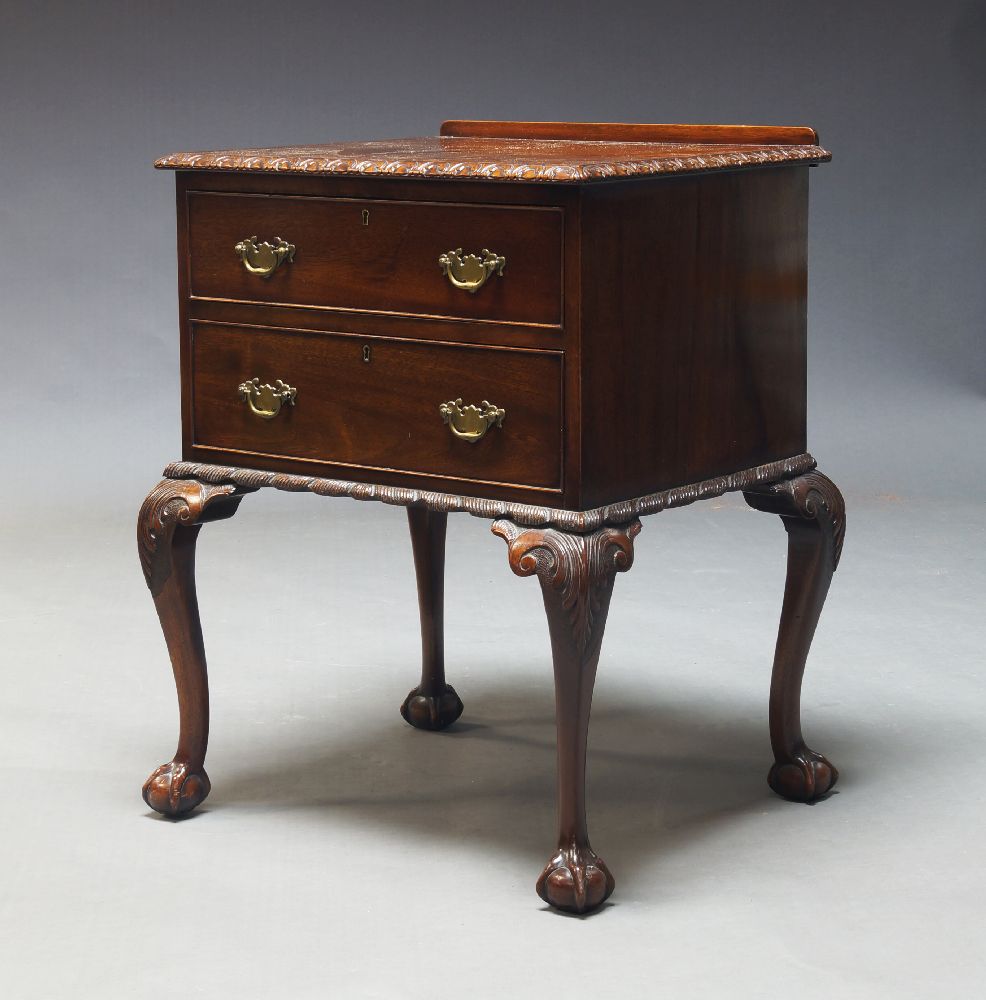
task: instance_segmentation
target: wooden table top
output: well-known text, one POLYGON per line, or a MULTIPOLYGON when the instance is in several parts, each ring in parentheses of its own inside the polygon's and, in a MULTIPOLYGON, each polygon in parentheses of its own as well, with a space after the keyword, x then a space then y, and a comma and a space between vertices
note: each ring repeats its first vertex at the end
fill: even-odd
POLYGON ((156 161, 155 166, 164 169, 336 175, 380 175, 577 183, 614 178, 742 168, 793 162, 816 163, 831 159, 831 153, 814 143, 811 129, 776 130, 778 141, 763 141, 775 138, 771 129, 711 126, 648 126, 650 134, 681 136, 683 141, 635 141, 621 138, 559 138, 464 135, 447 135, 337 144, 172 153, 156 161), (714 141, 722 136, 741 137, 751 141, 714 141))

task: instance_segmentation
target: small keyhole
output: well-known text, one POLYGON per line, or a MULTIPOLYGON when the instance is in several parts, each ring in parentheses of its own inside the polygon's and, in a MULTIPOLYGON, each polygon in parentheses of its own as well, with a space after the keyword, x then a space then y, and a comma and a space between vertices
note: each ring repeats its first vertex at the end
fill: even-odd
POLYGON ((371 350, 370 345, 364 345, 362 349, 362 358, 363 362, 368 363, 371 361, 371 350))
POLYGON ((362 219, 362 224, 364 227, 369 225, 369 209, 363 209, 361 213, 362 219))

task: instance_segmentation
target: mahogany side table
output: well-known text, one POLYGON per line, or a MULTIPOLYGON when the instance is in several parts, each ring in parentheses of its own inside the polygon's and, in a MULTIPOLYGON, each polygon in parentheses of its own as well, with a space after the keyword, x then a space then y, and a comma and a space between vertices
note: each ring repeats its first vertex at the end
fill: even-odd
POLYGON ((169 466, 140 509, 139 557, 160 618, 178 689, 181 731, 174 759, 153 771, 142 791, 148 806, 171 817, 193 810, 211 790, 204 766, 208 729, 207 671, 194 582, 195 543, 202 523, 231 517, 245 494, 267 487, 406 506, 419 594, 423 657, 421 680, 401 706, 402 717, 419 730, 440 730, 457 720, 464 706, 444 674, 442 613, 446 519, 451 511, 490 519, 517 576, 538 576, 548 620, 556 690, 558 829, 556 849, 537 881, 537 894, 554 907, 581 913, 598 907, 614 889, 613 875, 588 844, 584 790, 588 721, 596 667, 616 574, 630 569, 641 516, 740 489, 755 509, 779 515, 788 534, 788 570, 770 692, 771 789, 803 803, 826 796, 838 778, 832 763, 806 745, 800 727, 800 685, 813 633, 841 550, 845 521, 843 497, 806 452, 806 327, 808 168, 830 158, 811 128, 449 121, 435 137, 321 146, 173 154, 155 165, 177 171, 183 461, 169 466))

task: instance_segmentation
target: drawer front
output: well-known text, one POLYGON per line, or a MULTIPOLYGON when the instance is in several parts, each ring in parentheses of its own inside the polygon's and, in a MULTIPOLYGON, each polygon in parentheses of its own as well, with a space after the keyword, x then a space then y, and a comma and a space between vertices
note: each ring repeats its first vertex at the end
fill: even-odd
MULTIPOLYGON (((331 463, 345 466, 429 475, 443 478, 553 490, 562 489, 562 356, 559 352, 503 349, 380 338, 192 323, 191 332, 193 445, 238 453, 232 462, 250 466, 250 455, 331 463), (463 406, 441 413, 441 405, 459 399, 463 406), (465 409, 491 403, 484 417, 465 409), (296 391, 293 399, 277 386, 277 380, 296 391), (494 409, 505 411, 499 423, 494 409), (257 378, 261 391, 249 383, 257 378)), ((327 468, 328 478, 339 474, 327 468)))
POLYGON ((188 192, 189 288, 192 297, 388 312, 552 326, 562 324, 562 210, 557 208, 501 206, 188 192), (472 254, 478 260, 461 264, 452 256, 444 269, 439 259, 461 248, 460 260, 472 254), (280 262, 260 245, 277 246, 278 237, 284 242, 280 262), (478 266, 484 250, 489 251, 488 266, 478 266), (445 270, 468 287, 456 287, 445 270), (252 272, 246 264, 262 272, 274 265, 270 274, 252 272), (257 251, 246 241, 255 236, 257 251))

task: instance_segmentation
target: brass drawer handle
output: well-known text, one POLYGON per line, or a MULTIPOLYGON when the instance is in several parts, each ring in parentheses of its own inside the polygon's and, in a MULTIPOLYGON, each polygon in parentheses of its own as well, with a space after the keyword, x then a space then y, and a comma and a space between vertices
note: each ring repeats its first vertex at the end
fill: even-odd
POLYGON ((505 410, 483 399, 479 407, 471 404, 463 407, 462 398, 442 403, 439 408, 444 423, 448 424, 452 433, 458 438, 473 443, 479 441, 492 426, 501 427, 505 416, 505 410))
POLYGON ((239 256, 248 272, 266 278, 270 277, 285 260, 293 262, 296 247, 279 237, 275 237, 275 244, 265 242, 258 244, 256 236, 252 236, 237 243, 234 248, 235 253, 239 256))
POLYGON ((454 287, 473 293, 477 292, 493 273, 502 276, 506 261, 504 257, 493 253, 485 248, 482 252, 482 258, 472 253, 463 257, 462 247, 443 253, 438 260, 440 268, 454 287))
POLYGON ((259 384, 259 377, 240 384, 238 388, 240 398, 246 401, 251 411, 257 416, 263 419, 272 419, 277 416, 285 402, 294 406, 297 390, 278 379, 273 386, 269 384, 259 384))

